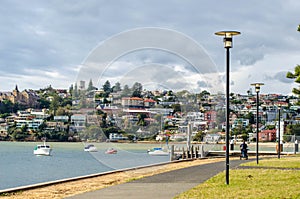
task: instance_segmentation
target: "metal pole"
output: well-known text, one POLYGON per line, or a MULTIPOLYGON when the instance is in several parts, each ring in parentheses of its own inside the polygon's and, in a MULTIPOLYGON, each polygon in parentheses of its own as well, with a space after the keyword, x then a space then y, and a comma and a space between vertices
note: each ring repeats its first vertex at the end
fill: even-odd
POLYGON ((281 152, 280 143, 280 108, 278 109, 279 113, 278 126, 278 159, 280 159, 280 150, 281 152))
POLYGON ((229 92, 230 82, 229 78, 230 68, 230 62, 229 58, 230 54, 229 47, 226 47, 226 183, 228 186, 229 182, 229 118, 230 114, 229 107, 229 92))
POLYGON ((256 106, 257 110, 256 111, 256 161, 258 165, 259 162, 259 144, 258 146, 259 140, 259 91, 257 91, 256 106))

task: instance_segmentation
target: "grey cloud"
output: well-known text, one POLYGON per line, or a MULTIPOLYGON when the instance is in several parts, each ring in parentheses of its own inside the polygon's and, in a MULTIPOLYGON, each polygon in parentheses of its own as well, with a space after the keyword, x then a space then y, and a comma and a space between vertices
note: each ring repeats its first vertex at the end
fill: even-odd
POLYGON ((292 79, 290 79, 286 77, 287 71, 281 71, 279 72, 278 72, 273 75, 266 75, 264 76, 264 80, 268 81, 272 81, 276 80, 283 83, 289 84, 295 81, 292 79))
POLYGON ((246 48, 240 51, 238 51, 237 56, 239 60, 241 65, 250 66, 248 65, 253 65, 257 62, 261 60, 263 60, 264 56, 264 46, 260 46, 262 47, 252 48, 254 49, 246 48))
MULTIPOLYGON (((287 1, 277 1, 267 2, 256 0, 249 2, 234 0, 226 3, 215 0, 209 1, 191 1, 187 2, 181 1, 140 1, 136 0, 116 1, 105 1, 91 0, 85 1, 75 0, 71 2, 58 0, 48 1, 27 0, 29 1, 5 0, 1 2, 0 50, 2 54, 0 62, 0 69, 3 75, 15 73, 22 74, 26 73, 23 68, 45 69, 45 66, 53 66, 48 69, 53 70, 58 68, 63 74, 73 66, 82 63, 85 58, 89 59, 89 50, 93 49, 99 42, 123 31, 139 27, 159 27, 168 28, 180 31, 203 45, 208 53, 214 60, 210 60, 195 51, 183 42, 179 43, 174 36, 174 42, 167 45, 179 48, 182 52, 188 52, 187 60, 195 60, 197 66, 192 67, 181 58, 168 52, 145 53, 141 52, 135 56, 128 57, 127 61, 135 65, 154 63, 165 64, 176 64, 184 66, 187 72, 195 72, 199 64, 209 67, 211 62, 217 63, 220 71, 224 72, 224 51, 221 37, 217 38, 213 33, 220 30, 229 29, 238 30, 242 32, 241 36, 234 38, 234 46, 232 56, 232 62, 238 61, 243 65, 248 66, 264 59, 267 55, 281 51, 293 53, 300 45, 299 33, 295 30, 298 22, 298 12, 299 2, 295 0, 287 1), (224 7, 236 7, 228 13, 224 7)), ((106 74, 110 77, 122 75, 126 72, 125 68, 120 68, 111 66, 106 74)), ((198 73, 203 73, 208 69, 203 69, 198 73)), ((234 63, 231 70, 236 70, 234 63)), ((161 39, 162 44, 167 37, 161 39)), ((129 71, 135 68, 130 66, 129 71)), ((212 66, 214 71, 216 66, 212 66)), ((129 41, 140 38, 134 38, 129 41)))
POLYGON ((204 81, 198 81, 197 84, 199 87, 211 87, 211 85, 204 81))
POLYGON ((182 89, 186 88, 185 89, 189 90, 188 85, 189 87, 189 84, 185 78, 179 73, 175 71, 170 67, 165 65, 155 64, 147 64, 138 67, 134 69, 119 77, 118 81, 122 83, 123 85, 128 84, 126 85, 131 85, 135 82, 143 82, 144 85, 148 85, 148 87, 156 87, 158 86, 166 88, 173 90, 182 89))

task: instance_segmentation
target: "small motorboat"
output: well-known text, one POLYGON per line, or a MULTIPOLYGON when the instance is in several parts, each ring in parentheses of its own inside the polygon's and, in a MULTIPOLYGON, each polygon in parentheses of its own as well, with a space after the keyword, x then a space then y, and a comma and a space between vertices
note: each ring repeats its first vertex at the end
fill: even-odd
POLYGON ((108 149, 104 152, 107 154, 116 154, 117 152, 117 150, 113 148, 109 148, 111 149, 108 149))
POLYGON ((156 148, 151 149, 153 150, 148 150, 148 154, 154 156, 168 156, 169 154, 169 152, 167 151, 165 151, 160 147, 156 148))
POLYGON ((84 147, 84 151, 89 152, 97 152, 98 151, 96 146, 92 145, 94 144, 90 144, 84 147))
POLYGON ((47 145, 45 141, 43 142, 45 143, 35 146, 34 151, 33 150, 34 155, 41 155, 50 156, 51 154, 52 149, 50 145, 47 145))

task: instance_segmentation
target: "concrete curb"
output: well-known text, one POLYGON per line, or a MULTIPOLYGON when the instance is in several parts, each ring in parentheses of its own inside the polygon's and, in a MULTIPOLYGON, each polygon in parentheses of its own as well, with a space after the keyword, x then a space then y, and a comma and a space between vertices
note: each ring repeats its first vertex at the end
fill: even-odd
MULTIPOLYGON (((46 182, 29 185, 11 188, 0 190, 0 194, 8 193, 26 190, 38 188, 67 182, 85 179, 102 176, 117 173, 122 172, 139 169, 151 167, 160 166, 169 164, 173 163, 177 163, 191 161, 196 160, 194 159, 185 159, 183 160, 177 160, 170 162, 166 162, 154 164, 145 165, 141 166, 134 167, 121 169, 110 171, 98 173, 87 175, 70 178, 68 178, 57 180, 46 182)), ((202 159, 208 159, 206 158, 199 158, 202 159)))

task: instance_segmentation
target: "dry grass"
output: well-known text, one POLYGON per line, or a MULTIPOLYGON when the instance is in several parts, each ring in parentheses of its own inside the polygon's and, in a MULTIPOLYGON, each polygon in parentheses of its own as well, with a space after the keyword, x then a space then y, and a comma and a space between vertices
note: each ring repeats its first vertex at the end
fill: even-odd
POLYGON ((218 161, 223 161, 223 159, 206 159, 202 160, 198 160, 179 162, 160 166, 156 166, 122 172, 114 173, 97 177, 86 179, 69 182, 28 190, 12 193, 5 196, 3 194, 1 198, 6 199, 33 199, 37 198, 42 199, 57 199, 79 194, 85 192, 97 190, 110 186, 123 183, 144 177, 164 172, 197 165, 205 164, 218 161))

